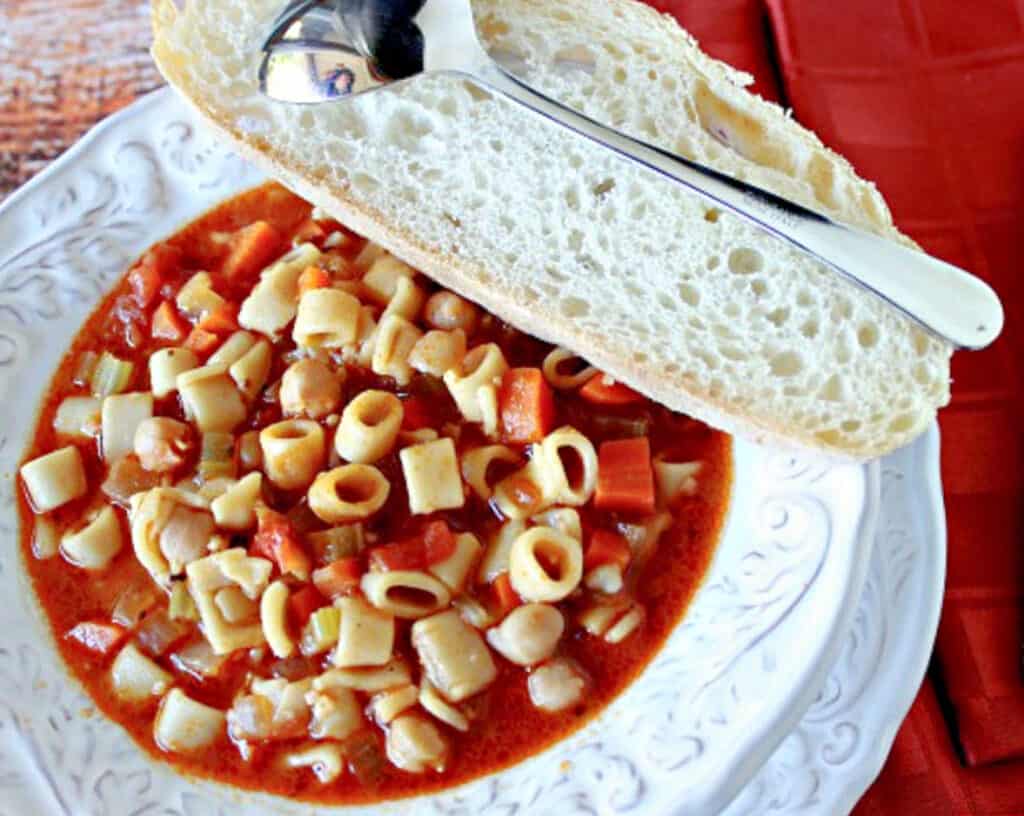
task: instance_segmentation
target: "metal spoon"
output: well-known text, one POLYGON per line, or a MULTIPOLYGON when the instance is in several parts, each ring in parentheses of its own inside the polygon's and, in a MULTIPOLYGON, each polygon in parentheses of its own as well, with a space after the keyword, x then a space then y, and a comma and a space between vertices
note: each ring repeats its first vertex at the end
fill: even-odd
POLYGON ((877 294, 918 323, 961 349, 981 349, 1000 334, 1005 316, 999 298, 985 282, 950 264, 865 231, 837 223, 818 213, 712 169, 627 136, 566 107, 525 84, 493 60, 478 39, 469 0, 292 0, 273 24, 263 45, 264 55, 259 74, 261 91, 272 98, 291 103, 318 103, 347 98, 423 72, 455 74, 472 79, 518 103, 537 114, 687 187, 718 207, 732 211, 877 294))

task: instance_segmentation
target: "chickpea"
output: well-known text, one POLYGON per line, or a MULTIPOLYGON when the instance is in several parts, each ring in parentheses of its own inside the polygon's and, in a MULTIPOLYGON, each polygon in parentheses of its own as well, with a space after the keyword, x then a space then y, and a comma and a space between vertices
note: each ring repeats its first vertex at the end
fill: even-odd
POLYGON ((324 363, 316 359, 306 358, 293 363, 285 372, 281 381, 279 397, 283 411, 289 415, 304 415, 314 419, 320 419, 337 410, 341 402, 343 379, 343 374, 335 372, 324 363))
POLYGON ((548 712, 562 711, 582 701, 588 680, 576 664, 564 658, 557 658, 531 671, 527 680, 529 695, 534 706, 548 712))
POLYGON ((185 423, 166 417, 151 417, 140 423, 136 430, 133 441, 134 450, 143 468, 149 471, 158 472, 170 471, 182 465, 193 443, 191 428, 185 423))
POLYGON ((453 331, 431 330, 419 339, 413 347, 408 358, 412 368, 418 371, 440 377, 448 370, 456 367, 466 354, 466 335, 460 328, 453 331))
POLYGON ((259 441, 259 432, 254 430, 243 433, 239 438, 237 444, 237 454, 240 467, 243 473, 248 473, 262 468, 262 450, 259 441))
POLYGON ((502 623, 488 631, 487 639, 491 646, 513 663, 524 666, 533 665, 551 657, 564 631, 565 623, 562 613, 553 606, 539 603, 531 603, 519 607, 509 613, 502 623))
POLYGON ((479 316, 477 308, 471 303, 453 292, 442 290, 431 296, 427 301, 424 308, 424 317, 428 325, 433 328, 447 330, 462 329, 468 337, 472 335, 478 323, 479 316))

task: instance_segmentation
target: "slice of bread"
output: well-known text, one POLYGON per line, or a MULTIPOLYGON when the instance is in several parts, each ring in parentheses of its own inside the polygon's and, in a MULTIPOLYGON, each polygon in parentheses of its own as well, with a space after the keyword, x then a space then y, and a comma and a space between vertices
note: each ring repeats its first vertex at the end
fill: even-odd
MULTIPOLYGON (((290 187, 427 274, 535 336, 569 347, 602 369, 669 407, 754 439, 813 447, 835 456, 862 459, 884 454, 920 434, 949 397, 950 348, 867 293, 729 213, 719 212, 677 186, 543 121, 469 82, 433 75, 337 104, 301 107, 270 102, 257 89, 258 42, 281 0, 188 0, 181 9, 171 0, 154 0, 155 60, 166 78, 243 153, 290 187)), ((846 221, 903 242, 877 190, 779 109, 744 90, 748 78, 706 56, 674 21, 630 0, 474 0, 479 29, 490 50, 542 90, 602 121, 846 221)))

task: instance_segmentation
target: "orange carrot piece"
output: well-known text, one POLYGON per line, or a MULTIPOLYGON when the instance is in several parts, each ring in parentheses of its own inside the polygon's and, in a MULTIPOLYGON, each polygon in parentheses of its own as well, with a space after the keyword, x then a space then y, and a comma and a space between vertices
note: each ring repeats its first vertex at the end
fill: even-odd
POLYGON ((216 347, 220 341, 217 335, 196 326, 189 334, 185 340, 184 346, 195 352, 199 355, 206 355, 212 352, 216 347))
POLYGON ((158 245, 149 250, 132 270, 128 278, 134 297, 141 307, 146 307, 153 303, 158 296, 161 288, 168 278, 176 272, 180 264, 182 253, 176 247, 168 245, 158 245))
POLYGON ((124 641, 128 634, 126 629, 114 623, 89 621, 79 623, 69 630, 66 636, 84 648, 101 656, 108 656, 124 641))
POLYGON ((318 569, 313 572, 312 578, 314 585, 321 594, 329 598, 334 598, 351 593, 358 587, 364 571, 361 559, 354 557, 348 557, 339 559, 324 567, 318 569))
POLYGON ((308 585, 290 595, 288 599, 288 615, 294 626, 300 630, 308 621, 314 612, 326 605, 328 601, 316 586, 308 585))
POLYGON ((171 302, 164 300, 155 311, 152 319, 151 330, 151 336, 155 339, 166 340, 172 342, 178 342, 188 334, 190 327, 171 302))
POLYGON ((597 487, 594 501, 597 509, 650 514, 655 509, 655 492, 649 444, 646 436, 602 442, 598 454, 599 466, 597 487))
POLYGON ((218 309, 208 313, 198 322, 197 327, 202 330, 216 334, 222 334, 231 333, 239 329, 237 318, 238 308, 236 304, 228 302, 218 309))
POLYGON ((596 567, 611 564, 615 565, 624 571, 632 558, 632 553, 628 543, 624 537, 616 533, 602 529, 595 529, 591 535, 584 556, 584 570, 588 571, 596 567))
POLYGON ((250 278, 259 272, 284 250, 284 241, 279 231, 266 221, 257 221, 235 232, 231 243, 232 248, 222 268, 222 274, 229 280, 236 281, 250 278))
POLYGON ((331 281, 328 272, 320 267, 314 266, 308 266, 300 275, 298 281, 298 290, 300 296, 308 291, 315 289, 328 287, 331 281))
POLYGON ((492 585, 495 596, 502 610, 507 612, 522 604, 522 600, 512 586, 510 576, 508 572, 503 572, 494 579, 492 585))
POLYGON ((251 546, 252 554, 267 558, 275 562, 282 574, 290 573, 300 578, 308 580, 312 566, 311 559, 300 542, 288 517, 267 508, 259 508, 257 512, 258 527, 251 546))
POLYGON ((301 243, 311 242, 317 245, 326 238, 327 233, 322 226, 311 218, 309 218, 298 227, 293 236, 294 242, 301 243))
POLYGON ((580 396, 592 403, 602 405, 627 405, 645 402, 645 397, 627 386, 612 379, 607 375, 598 373, 579 389, 580 396))
POLYGON ((552 428, 555 420, 555 407, 553 393, 541 370, 537 368, 514 368, 506 371, 503 377, 499 397, 499 408, 503 439, 510 444, 527 444, 541 441, 552 428))

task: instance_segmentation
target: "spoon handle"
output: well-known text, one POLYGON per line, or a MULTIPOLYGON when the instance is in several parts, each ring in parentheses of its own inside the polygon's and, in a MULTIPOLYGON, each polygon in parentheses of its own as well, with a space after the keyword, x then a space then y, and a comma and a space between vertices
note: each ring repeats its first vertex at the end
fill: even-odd
POLYGON ((730 211, 769 232, 879 296, 935 334, 960 348, 979 349, 989 345, 1000 333, 1004 319, 1003 308, 995 292, 980 279, 951 264, 873 234, 832 221, 825 216, 692 161, 626 136, 554 101, 489 61, 471 74, 476 80, 544 117, 682 184, 717 206, 730 211))

